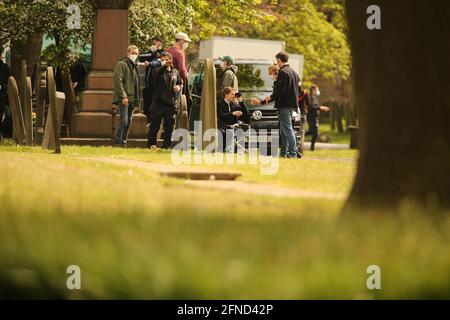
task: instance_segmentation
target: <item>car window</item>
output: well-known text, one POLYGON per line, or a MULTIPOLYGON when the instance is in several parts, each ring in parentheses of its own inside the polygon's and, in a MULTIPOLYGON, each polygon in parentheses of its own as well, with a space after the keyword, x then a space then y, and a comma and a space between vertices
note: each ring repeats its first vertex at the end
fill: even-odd
POLYGON ((272 91, 273 81, 268 74, 268 64, 237 64, 238 69, 237 74, 239 85, 240 91, 260 91, 272 91))
POLYGON ((200 96, 201 95, 203 79, 204 79, 204 73, 203 71, 204 67, 204 63, 198 62, 199 63, 194 63, 190 65, 189 72, 189 86, 192 94, 198 95, 200 96))

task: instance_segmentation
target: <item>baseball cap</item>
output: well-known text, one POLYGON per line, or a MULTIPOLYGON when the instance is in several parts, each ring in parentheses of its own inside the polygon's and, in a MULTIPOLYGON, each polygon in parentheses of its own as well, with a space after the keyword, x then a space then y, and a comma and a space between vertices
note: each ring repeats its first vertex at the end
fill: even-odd
POLYGON ((230 64, 234 64, 234 60, 231 56, 225 55, 227 56, 219 57, 219 60, 228 62, 230 64))
POLYGON ((186 33, 180 32, 175 35, 175 39, 179 40, 183 40, 187 42, 191 42, 191 40, 186 33))

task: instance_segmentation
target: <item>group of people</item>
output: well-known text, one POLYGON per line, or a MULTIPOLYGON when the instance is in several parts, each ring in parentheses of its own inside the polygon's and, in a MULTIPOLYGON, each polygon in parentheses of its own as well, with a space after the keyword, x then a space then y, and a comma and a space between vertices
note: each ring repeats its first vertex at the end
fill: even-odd
MULTIPOLYGON (((272 94, 261 100, 255 97, 251 99, 251 104, 256 105, 265 104, 273 102, 277 111, 280 127, 281 144, 280 153, 280 157, 293 158, 303 157, 303 145, 304 135, 312 135, 311 150, 315 150, 315 144, 318 137, 319 127, 319 117, 320 111, 329 111, 328 107, 320 105, 318 98, 320 95, 320 91, 317 85, 311 86, 309 93, 302 89, 301 82, 298 73, 289 66, 289 55, 285 52, 280 52, 275 56, 276 63, 268 68, 269 75, 274 82, 272 94), (300 115, 300 130, 301 136, 298 142, 293 125, 293 113, 297 111, 300 115), (309 129, 307 132, 303 129, 308 121, 309 129)), ((221 66, 223 70, 218 82, 218 91, 222 96, 218 103, 217 112, 219 129, 224 132, 240 122, 249 123, 250 119, 249 113, 247 107, 243 101, 241 95, 238 91, 238 83, 236 73, 236 68, 233 64, 233 59, 228 56, 221 58, 221 66)))
POLYGON ((127 57, 120 59, 114 69, 113 104, 117 106, 120 120, 114 136, 114 142, 116 146, 127 147, 128 132, 131 126, 134 111, 138 109, 141 96, 138 64, 142 63, 146 66, 145 79, 145 84, 143 92, 144 112, 148 118, 148 126, 147 147, 154 150, 160 150, 157 146, 157 135, 162 122, 164 119, 164 137, 163 148, 170 148, 175 116, 180 96, 186 87, 188 76, 184 52, 191 41, 187 34, 181 32, 175 35, 176 40, 173 46, 164 51, 162 47, 163 41, 159 38, 153 38, 149 53, 139 55, 139 48, 133 45, 128 47, 127 57))
MULTIPOLYGON (((186 66, 185 52, 191 40, 186 33, 177 33, 175 45, 165 50, 162 48, 163 43, 160 38, 153 38, 149 52, 140 55, 137 47, 132 45, 128 49, 127 57, 120 59, 114 70, 114 93, 113 104, 118 106, 120 121, 114 137, 114 142, 117 146, 126 147, 128 134, 132 121, 134 111, 138 108, 141 96, 138 69, 138 63, 144 64, 146 68, 144 91, 143 89, 144 111, 148 118, 147 147, 154 150, 160 150, 157 146, 157 135, 163 120, 164 126, 163 148, 170 148, 176 112, 178 111, 180 96, 187 91, 188 72, 186 66)), ((289 55, 285 52, 280 52, 275 56, 276 64, 270 66, 268 72, 273 82, 273 92, 262 100, 253 97, 250 102, 255 105, 273 102, 277 111, 280 127, 281 144, 280 157, 295 158, 302 157, 303 150, 302 143, 305 132, 304 127, 308 121, 309 127, 307 134, 312 135, 311 151, 315 149, 315 143, 318 137, 318 120, 320 111, 328 111, 329 107, 321 106, 318 99, 321 90, 315 85, 311 86, 309 93, 302 89, 299 74, 289 66, 289 55), (293 125, 293 116, 296 111, 300 114, 302 135, 298 142, 293 125)), ((250 114, 239 90, 237 69, 231 56, 224 56, 219 58, 222 71, 218 74, 217 85, 217 110, 218 128, 226 138, 226 131, 232 129, 237 125, 245 125, 250 123, 250 114)), ((224 140, 223 151, 233 142, 224 140)))

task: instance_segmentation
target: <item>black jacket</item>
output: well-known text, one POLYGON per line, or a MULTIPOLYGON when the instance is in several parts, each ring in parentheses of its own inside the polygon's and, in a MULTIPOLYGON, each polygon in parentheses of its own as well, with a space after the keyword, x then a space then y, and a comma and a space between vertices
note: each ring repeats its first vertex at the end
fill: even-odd
POLYGON ((154 104, 164 105, 169 106, 174 106, 175 98, 176 95, 173 89, 175 85, 182 85, 182 79, 178 70, 172 67, 170 72, 166 67, 157 67, 152 70, 152 79, 154 86, 154 90, 152 99, 154 104))
POLYGON ((313 121, 319 117, 320 115, 320 103, 317 97, 318 96, 316 96, 309 94, 308 97, 308 109, 307 118, 309 121, 313 121))
POLYGON ((271 97, 272 100, 275 101, 275 108, 289 108, 296 109, 298 108, 299 86, 300 79, 297 73, 288 65, 284 65, 279 71, 278 74, 277 79, 274 83, 274 88, 271 97))
POLYGON ((239 119, 245 123, 249 123, 250 119, 249 113, 247 108, 244 102, 238 104, 231 102, 229 105, 224 99, 220 99, 217 103, 217 109, 218 129, 226 129, 228 126, 236 124, 239 119), (235 111, 240 111, 244 114, 239 118, 231 114, 235 111))

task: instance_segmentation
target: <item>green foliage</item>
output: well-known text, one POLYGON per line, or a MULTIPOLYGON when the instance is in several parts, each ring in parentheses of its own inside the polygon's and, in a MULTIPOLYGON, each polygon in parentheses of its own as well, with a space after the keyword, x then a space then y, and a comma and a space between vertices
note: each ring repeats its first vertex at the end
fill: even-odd
POLYGON ((350 76, 350 50, 346 35, 347 26, 345 22, 344 5, 343 0, 291 0, 287 1, 280 1, 276 4, 266 3, 263 7, 267 13, 272 13, 276 19, 272 22, 266 23, 261 30, 254 28, 241 28, 239 34, 245 36, 267 39, 282 40, 286 42, 286 48, 288 52, 304 54, 305 58, 305 64, 304 77, 307 82, 312 82, 319 78, 322 78, 333 81, 338 77, 346 79, 350 76))
POLYGON ((250 25, 257 27, 265 21, 270 21, 272 17, 257 6, 261 4, 261 0, 227 0, 217 1, 195 0, 135 0, 130 8, 130 28, 131 42, 141 47, 146 48, 150 39, 156 36, 162 37, 167 47, 174 41, 174 37, 177 32, 189 32, 190 36, 194 41, 211 37, 213 35, 230 35, 235 34, 234 25, 238 22, 246 26, 250 25))
POLYGON ((93 11, 89 0, 61 0, 57 1, 49 0, 5 0, 0 3, 0 28, 2 31, 0 34, 0 42, 5 42, 11 40, 26 42, 29 37, 36 34, 48 36, 56 40, 57 45, 49 49, 54 52, 48 54, 56 60, 52 61, 57 64, 63 64, 72 62, 65 59, 65 50, 70 47, 76 50, 82 49, 92 41, 93 23, 93 11), (69 29, 67 26, 67 21, 70 15, 67 11, 68 5, 75 5, 79 5, 81 13, 81 29, 69 29))
POLYGON ((261 74, 261 69, 257 68, 253 65, 249 64, 242 64, 244 65, 239 65, 239 69, 237 75, 238 79, 239 87, 248 89, 253 88, 259 88, 268 87, 266 86, 261 74))

